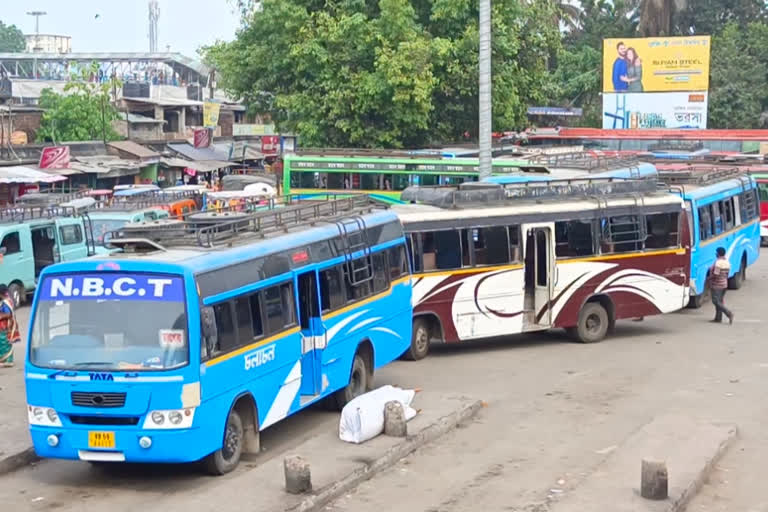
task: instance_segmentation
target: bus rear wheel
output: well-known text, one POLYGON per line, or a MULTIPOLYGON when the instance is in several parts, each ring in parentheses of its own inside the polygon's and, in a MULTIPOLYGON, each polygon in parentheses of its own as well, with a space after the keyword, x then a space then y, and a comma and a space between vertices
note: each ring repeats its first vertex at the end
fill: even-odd
POLYGON ((372 383, 372 369, 369 369, 365 358, 358 353, 354 358, 351 371, 349 383, 346 387, 336 392, 335 398, 338 409, 341 410, 344 406, 355 398, 365 393, 369 390, 372 383))
POLYGON ((586 303, 580 312, 577 326, 571 331, 577 341, 584 343, 591 343, 598 342, 605 338, 610 326, 610 320, 609 315, 605 308, 599 303, 595 302, 586 303))
POLYGON ((413 323, 412 340, 409 348, 403 355, 403 359, 414 361, 420 360, 424 358, 428 355, 430 346, 430 333, 428 323, 423 319, 415 319, 413 323))
POLYGON ((743 283, 746 279, 746 263, 745 258, 742 258, 741 264, 738 272, 732 277, 728 279, 728 288, 732 290, 737 290, 742 287, 743 283))
POLYGON ((243 451, 244 431, 242 420, 237 412, 234 408, 230 411, 226 424, 223 441, 222 448, 209 455, 206 459, 206 466, 209 473, 216 476, 227 474, 236 468, 239 463, 243 451))

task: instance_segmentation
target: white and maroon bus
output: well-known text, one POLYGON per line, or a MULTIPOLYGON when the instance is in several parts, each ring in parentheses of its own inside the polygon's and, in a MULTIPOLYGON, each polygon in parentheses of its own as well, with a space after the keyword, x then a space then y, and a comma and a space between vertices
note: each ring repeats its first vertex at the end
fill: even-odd
POLYGON ((428 355, 430 341, 451 343, 553 328, 565 328, 572 337, 582 342, 597 342, 610 333, 616 321, 676 311, 684 307, 689 299, 690 231, 681 197, 658 190, 654 180, 581 179, 577 180, 505 184, 470 183, 455 187, 413 187, 403 192, 403 199, 411 203, 394 206, 406 231, 413 269, 414 328, 412 345, 405 357, 418 360, 428 355))

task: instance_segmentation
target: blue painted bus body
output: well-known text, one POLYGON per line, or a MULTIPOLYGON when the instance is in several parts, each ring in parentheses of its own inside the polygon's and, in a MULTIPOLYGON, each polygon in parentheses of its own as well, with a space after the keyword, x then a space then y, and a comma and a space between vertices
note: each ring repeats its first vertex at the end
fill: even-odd
MULTIPOLYGON (((329 224, 225 250, 168 250, 167 254, 142 256, 116 255, 54 265, 44 270, 32 307, 25 374, 30 431, 36 453, 43 457, 72 459, 170 463, 195 461, 222 449, 227 420, 234 403, 249 394, 255 403, 258 431, 348 386, 355 356, 364 346, 371 349, 374 370, 398 358, 411 344, 411 282, 407 263, 398 270, 386 266, 395 256, 385 257, 385 280, 373 281, 367 297, 335 307, 326 304, 321 276, 329 275, 346 262, 365 255, 364 251, 304 260, 306 249, 339 235, 339 227, 329 224), (201 310, 207 307, 231 312, 234 347, 210 351, 202 339, 201 310), (260 279, 256 275, 234 286, 225 285, 243 262, 300 249, 288 270, 260 279), (269 293, 274 288, 293 292, 280 297, 283 322, 275 333, 267 332, 270 315, 269 293), (111 325, 86 326, 75 314, 84 302, 91 312, 90 322, 99 319, 111 325), (304 291, 316 294, 318 310, 304 314, 304 291), (250 304, 249 328, 237 304, 250 304), (219 272, 215 280, 202 281, 206 272, 219 272), (216 293, 205 292, 212 282, 221 289, 216 293), (255 337, 257 316, 264 336, 255 337), (166 283, 157 299, 158 280, 166 283), (146 334, 138 344, 128 338, 146 334), (103 305, 120 304, 112 310, 103 305), (103 331, 103 340, 93 335, 103 331), (292 308, 294 321, 286 312, 292 308)), ((405 254, 404 238, 397 222, 398 233, 389 240, 369 245, 372 261, 382 260, 377 255, 405 254)), ((398 221, 393 212, 375 212, 363 216, 368 229, 398 221)), ((218 342, 223 348, 228 330, 217 315, 218 342)))
POLYGON ((686 202, 693 240, 691 255, 691 295, 695 297, 704 293, 709 270, 716 260, 716 251, 719 246, 725 248, 731 267, 730 278, 755 262, 759 255, 760 236, 759 211, 756 182, 750 177, 746 176, 739 178, 729 179, 699 186, 686 186, 677 190, 686 202), (751 209, 747 209, 747 201, 754 205, 751 209), (749 202, 748 194, 753 197, 749 202))

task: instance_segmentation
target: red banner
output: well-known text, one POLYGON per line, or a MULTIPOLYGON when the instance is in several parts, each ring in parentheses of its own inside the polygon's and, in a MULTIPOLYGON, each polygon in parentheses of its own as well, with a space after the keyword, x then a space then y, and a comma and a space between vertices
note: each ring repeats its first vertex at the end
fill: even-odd
POLYGON ((194 148, 202 148, 209 147, 211 142, 211 130, 206 128, 195 130, 194 135, 194 148))
POLYGON ((261 152, 265 155, 274 155, 278 154, 280 147, 280 136, 261 136, 261 152))
POLYGON ((38 166, 41 169, 65 169, 70 167, 70 150, 69 146, 52 146, 43 148, 40 158, 38 166))

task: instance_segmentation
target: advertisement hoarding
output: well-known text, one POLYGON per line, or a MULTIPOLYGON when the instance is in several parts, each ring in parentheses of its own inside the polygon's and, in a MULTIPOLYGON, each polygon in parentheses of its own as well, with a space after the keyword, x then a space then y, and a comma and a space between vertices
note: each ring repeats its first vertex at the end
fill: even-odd
POLYGON ((630 93, 626 94, 608 93, 603 93, 603 129, 657 129, 661 128, 674 129, 692 128, 697 129, 706 129, 707 117, 708 92, 672 92, 668 93, 630 93))
POLYGON ((43 148, 38 165, 39 169, 48 169, 52 170, 59 169, 66 169, 70 167, 70 146, 50 146, 43 148))
POLYGON ((233 136, 251 136, 272 135, 276 135, 274 124, 233 124, 233 136))
POLYGON ((203 107, 204 127, 209 128, 215 128, 218 124, 220 112, 221 105, 218 103, 210 101, 205 101, 203 107))
POLYGON ((688 91, 708 91, 708 86, 710 59, 710 36, 693 36, 685 37, 603 39, 603 92, 626 92, 630 93, 688 91))

